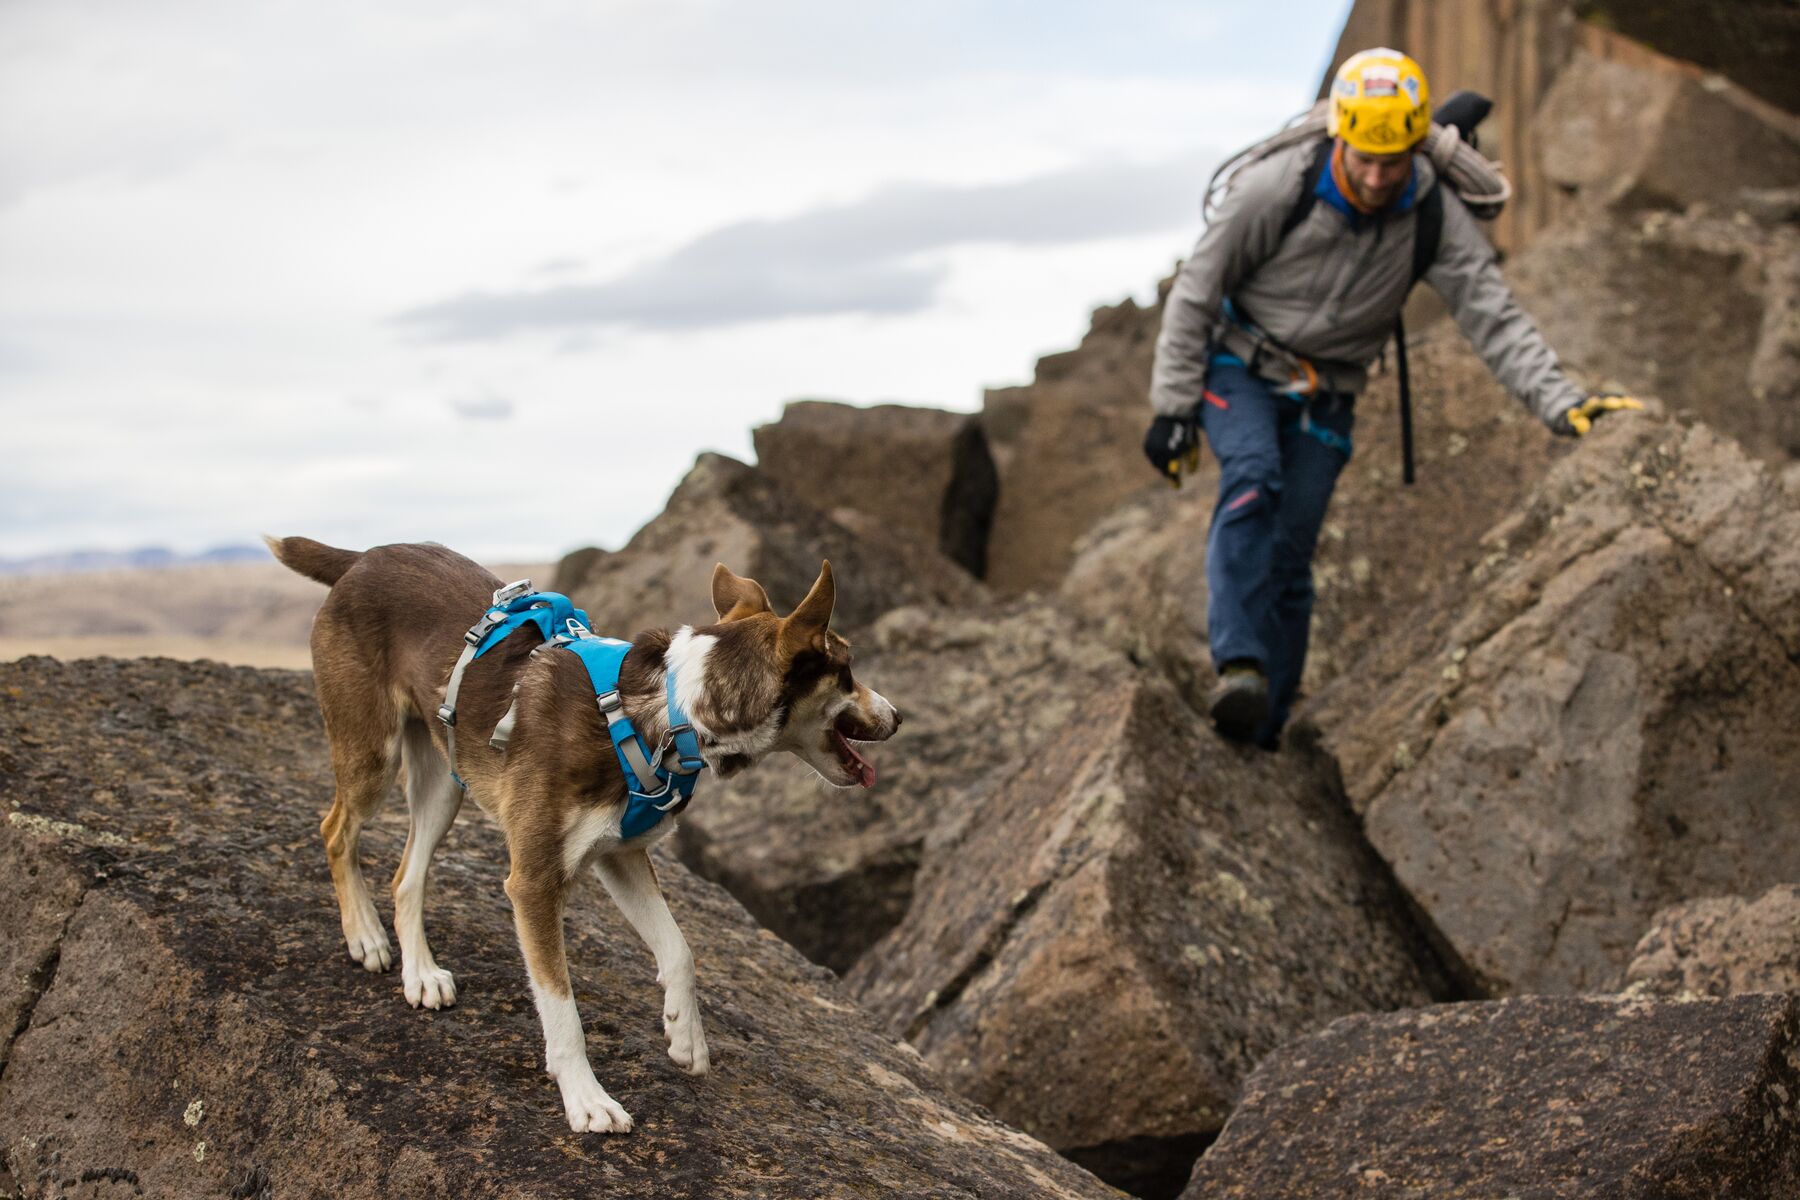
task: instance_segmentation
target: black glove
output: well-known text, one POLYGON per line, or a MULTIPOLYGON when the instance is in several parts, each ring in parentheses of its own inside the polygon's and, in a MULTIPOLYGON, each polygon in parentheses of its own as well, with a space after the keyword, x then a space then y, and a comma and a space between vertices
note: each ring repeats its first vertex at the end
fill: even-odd
POLYGON ((1188 418, 1158 415, 1153 421, 1145 437, 1144 453, 1157 472, 1178 482, 1184 459, 1194 458, 1198 448, 1192 421, 1188 418))

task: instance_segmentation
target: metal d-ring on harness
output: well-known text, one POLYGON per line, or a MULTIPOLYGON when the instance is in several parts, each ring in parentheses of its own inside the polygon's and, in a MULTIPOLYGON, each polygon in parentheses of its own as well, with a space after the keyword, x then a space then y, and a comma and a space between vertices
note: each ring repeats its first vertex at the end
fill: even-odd
MULTIPOLYGON (((532 651, 533 659, 547 650, 565 648, 576 654, 586 666, 629 792, 626 810, 621 819, 621 838, 634 837, 655 826, 666 813, 679 812, 688 803, 704 763, 699 751, 698 736, 677 698, 676 671, 671 663, 663 671, 668 730, 652 753, 625 713, 619 686, 620 671, 632 643, 593 634, 586 614, 560 593, 535 591, 529 580, 521 580, 495 591, 492 605, 464 636, 465 646, 451 674, 437 716, 446 728, 446 741, 452 777, 467 790, 455 768, 456 698, 467 666, 526 624, 537 626, 544 642, 532 651)), ((514 685, 510 705, 488 741, 491 747, 504 753, 517 720, 519 684, 514 685)))

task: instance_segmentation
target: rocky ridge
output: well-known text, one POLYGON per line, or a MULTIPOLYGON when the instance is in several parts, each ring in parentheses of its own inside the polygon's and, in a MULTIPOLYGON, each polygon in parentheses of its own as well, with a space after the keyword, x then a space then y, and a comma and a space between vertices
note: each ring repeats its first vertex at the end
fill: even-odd
MULTIPOLYGON (((1115 1195, 1091 1176, 943 1089, 917 1057, 860 1014, 831 976, 758 928, 726 894, 664 859, 663 886, 697 956, 715 1071, 696 1081, 667 1061, 660 1031, 660 993, 649 954, 601 895, 578 899, 568 915, 571 967, 598 1074, 638 1120, 628 1138, 570 1134, 553 1083, 542 1073, 542 1033, 524 979, 502 881, 507 867, 497 831, 471 806, 437 855, 428 920, 440 955, 459 975, 458 1006, 437 1013, 407 1008, 394 975, 372 976, 346 959, 315 825, 332 786, 307 675, 155 660, 69 663, 30 659, 0 666, 0 856, 4 905, 27 930, 8 955, 28 971, 5 976, 6 1056, 0 1082, 0 1146, 14 1186, 28 1197, 95 1194, 378 1197, 614 1195, 792 1197, 879 1192, 936 1197, 1115 1195)), ((399 859, 401 830, 389 821, 370 828, 364 861, 374 880, 399 859)))

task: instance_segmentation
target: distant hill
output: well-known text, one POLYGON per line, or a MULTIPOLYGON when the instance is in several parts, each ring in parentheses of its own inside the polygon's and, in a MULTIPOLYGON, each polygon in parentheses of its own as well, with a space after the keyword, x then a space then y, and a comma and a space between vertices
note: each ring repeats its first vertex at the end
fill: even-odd
POLYGON ((120 551, 100 550, 79 550, 15 559, 0 558, 0 574, 56 574, 102 570, 265 562, 271 557, 261 544, 221 545, 195 553, 181 554, 166 547, 152 546, 120 551))

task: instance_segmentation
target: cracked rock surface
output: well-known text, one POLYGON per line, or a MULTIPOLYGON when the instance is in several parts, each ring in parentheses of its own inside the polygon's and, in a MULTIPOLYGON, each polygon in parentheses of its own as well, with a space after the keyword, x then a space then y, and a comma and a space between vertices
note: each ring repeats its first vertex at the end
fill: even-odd
POLYGON ((1242 1106, 1195 1171, 1182 1200, 1262 1200, 1273 1197, 1361 1198, 1518 1197, 1549 1200, 1770 1200, 1800 1194, 1800 997, 1757 996, 1679 1004, 1609 997, 1536 997, 1348 1017, 1269 1056, 1245 1085, 1242 1106))
POLYGON ((1327 689, 1314 709, 1371 842, 1439 932, 1470 988, 1490 994, 1598 990, 1611 986, 1657 908, 1692 895, 1754 892, 1790 878, 1800 847, 1789 783, 1800 774, 1794 715, 1800 708, 1800 508, 1771 473, 1705 426, 1643 418, 1605 422, 1550 474, 1521 512, 1491 530, 1475 568, 1375 645, 1356 670, 1327 689))
POLYGON ((846 981, 860 1000, 912 1041, 953 1087, 1062 1150, 1079 1151, 1140 1139, 1204 1139, 1221 1127, 1243 1077, 1275 1045, 1347 1012, 1428 1003, 1441 986, 1381 867, 1354 834, 1322 764, 1298 753, 1274 756, 1224 743, 1199 723, 1169 683, 1144 676, 1087 694, 1081 709, 1022 770, 986 796, 957 837, 936 847, 921 869, 914 903, 904 922, 857 965, 846 981))
MULTIPOLYGON (((163 660, 58 662, 38 657, 0 666, 0 901, 6 908, 7 1057, 0 1079, 0 1151, 23 1196, 561 1197, 578 1194, 689 1197, 803 1197, 870 1194, 964 1198, 1117 1195, 1090 1175, 942 1089, 921 1062, 858 1012, 831 977, 751 922, 735 901, 668 859, 661 864, 665 891, 695 951, 715 1068, 707 1079, 688 1078, 665 1057, 653 960, 602 896, 576 893, 568 920, 571 968, 597 1075, 638 1121, 622 1138, 570 1133, 550 1079, 502 885, 506 867, 496 829, 470 804, 437 855, 427 922, 438 957, 458 974, 459 1005, 439 1013, 407 1008, 395 974, 371 975, 346 959, 317 827, 331 790, 324 740, 307 675, 163 660)), ((385 914, 382 878, 398 862, 405 822, 392 807, 365 835, 364 863, 385 914)))

